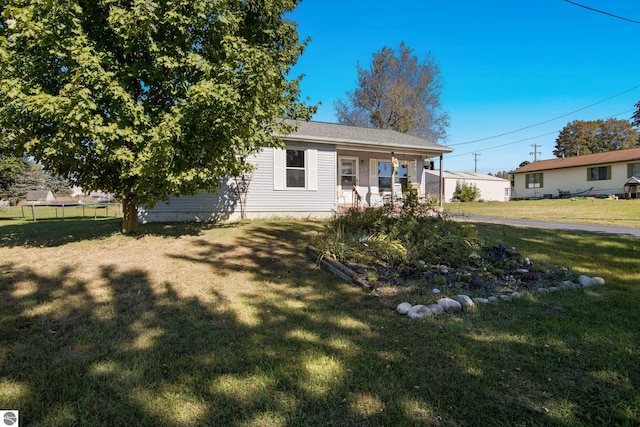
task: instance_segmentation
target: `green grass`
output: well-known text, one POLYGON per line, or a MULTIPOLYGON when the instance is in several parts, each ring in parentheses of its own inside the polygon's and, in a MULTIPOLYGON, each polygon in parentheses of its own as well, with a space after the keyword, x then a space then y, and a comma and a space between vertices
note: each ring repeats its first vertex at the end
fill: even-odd
POLYGON ((470 314, 411 321, 393 312, 396 303, 413 294, 367 294, 319 269, 303 252, 311 237, 323 229, 323 222, 265 221, 218 225, 200 224, 150 225, 136 238, 119 235, 119 219, 26 222, 0 219, 0 402, 3 409, 19 409, 22 425, 277 426, 316 426, 599 425, 636 425, 640 423, 640 311, 637 306, 640 277, 640 241, 631 238, 582 234, 484 224, 475 225, 483 237, 513 246, 534 260, 560 262, 580 272, 605 277, 606 286, 498 304, 470 314))
POLYGON ((449 203, 445 204, 445 211, 451 214, 492 216, 512 218, 581 223, 614 225, 640 227, 640 200, 636 199, 628 200, 617 200, 586 198, 580 198, 573 201, 569 199, 553 199, 518 201, 502 202, 483 202, 449 203))

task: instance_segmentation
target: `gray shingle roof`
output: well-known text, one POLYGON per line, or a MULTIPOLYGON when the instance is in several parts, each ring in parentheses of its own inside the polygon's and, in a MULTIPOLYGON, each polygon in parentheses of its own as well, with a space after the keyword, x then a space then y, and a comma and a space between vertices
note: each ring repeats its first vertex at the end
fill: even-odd
POLYGON ((342 144, 352 146, 371 146, 390 149, 400 149, 426 151, 437 153, 449 153, 454 151, 450 148, 431 141, 392 130, 352 126, 323 122, 312 121, 308 122, 300 121, 298 130, 285 137, 285 139, 324 143, 342 144))

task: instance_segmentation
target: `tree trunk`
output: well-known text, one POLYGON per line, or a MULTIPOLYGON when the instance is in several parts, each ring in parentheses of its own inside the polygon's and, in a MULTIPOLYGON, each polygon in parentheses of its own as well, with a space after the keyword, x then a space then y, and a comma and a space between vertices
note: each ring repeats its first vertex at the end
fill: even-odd
POLYGON ((123 209, 123 217, 122 232, 125 234, 135 234, 138 230, 138 207, 134 200, 132 196, 126 196, 124 200, 123 209))

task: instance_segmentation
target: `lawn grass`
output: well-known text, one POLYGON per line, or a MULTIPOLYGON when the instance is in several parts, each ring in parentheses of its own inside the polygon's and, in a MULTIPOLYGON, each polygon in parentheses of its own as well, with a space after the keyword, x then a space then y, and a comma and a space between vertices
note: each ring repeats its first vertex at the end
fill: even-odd
POLYGON ((483 202, 449 203, 445 204, 445 211, 450 214, 459 215, 476 215, 538 220, 595 224, 601 224, 640 227, 640 199, 624 200, 598 199, 592 198, 580 198, 575 200, 567 199, 552 199, 500 202, 483 202))
POLYGON ((551 425, 637 425, 640 421, 640 312, 637 307, 640 278, 640 241, 628 237, 602 236, 485 224, 474 225, 486 239, 511 245, 533 259, 561 264, 586 274, 605 277, 606 286, 497 304, 474 313, 412 321, 393 312, 398 301, 417 296, 394 293, 367 294, 319 269, 303 252, 311 236, 323 229, 322 221, 261 221, 219 225, 201 224, 147 225, 136 238, 119 235, 119 219, 25 222, 0 218, 0 401, 3 409, 19 409, 22 425, 276 426, 551 425))

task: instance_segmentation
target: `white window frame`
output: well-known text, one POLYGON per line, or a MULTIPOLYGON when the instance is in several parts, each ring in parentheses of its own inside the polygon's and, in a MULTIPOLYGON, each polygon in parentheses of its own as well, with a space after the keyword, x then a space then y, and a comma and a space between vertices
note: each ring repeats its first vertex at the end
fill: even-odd
POLYGON ((299 191, 317 191, 318 187, 318 170, 317 166, 318 158, 318 154, 316 149, 294 146, 283 148, 273 148, 274 175, 274 190, 299 191), (286 157, 287 150, 295 150, 304 151, 305 187, 287 187, 286 172, 287 174, 286 157))

